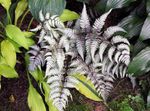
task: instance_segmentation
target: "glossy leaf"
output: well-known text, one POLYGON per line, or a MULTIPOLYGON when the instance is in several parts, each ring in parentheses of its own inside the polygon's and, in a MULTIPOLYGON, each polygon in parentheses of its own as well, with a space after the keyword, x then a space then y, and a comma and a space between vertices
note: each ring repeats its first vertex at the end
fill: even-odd
POLYGON ((13 69, 15 67, 16 61, 16 55, 15 48, 12 43, 7 40, 5 40, 1 42, 1 53, 2 55, 5 59, 8 65, 10 65, 13 69))
POLYGON ((130 5, 130 3, 135 1, 137 0, 108 0, 107 2, 106 9, 107 11, 111 9, 112 8, 120 8, 125 7, 129 5, 130 5))
POLYGON ((137 16, 133 15, 129 15, 129 16, 123 19, 119 24, 120 28, 121 27, 128 32, 126 36, 129 38, 131 38, 135 36, 138 36, 140 34, 141 28, 143 24, 143 20, 141 19, 137 16))
POLYGON ((149 71, 150 71, 150 47, 146 47, 148 48, 143 49, 140 53, 135 56, 130 64, 129 63, 128 72, 129 74, 133 74, 135 76, 141 75, 149 71))
POLYGON ((9 9, 11 4, 11 0, 0 0, 0 4, 8 11, 9 9))
POLYGON ((44 93, 45 97, 45 100, 48 106, 49 110, 50 111, 58 111, 57 108, 53 105, 53 101, 50 97, 49 99, 50 89, 50 88, 48 84, 46 82, 42 82, 43 87, 45 94, 44 93))
POLYGON ((28 3, 30 11, 35 19, 39 20, 39 12, 41 9, 44 15, 48 12, 52 15, 61 15, 65 7, 66 3, 66 1, 64 0, 28 0, 28 3))
POLYGON ((71 21, 79 18, 79 16, 76 12, 68 10, 69 9, 65 9, 60 17, 60 18, 62 22, 71 21))
POLYGON ((14 78, 18 77, 18 75, 14 68, 13 68, 6 64, 0 64, 0 75, 4 76, 2 77, 10 78, 14 78))
POLYGON ((23 13, 27 7, 27 0, 20 0, 17 5, 15 12, 15 26, 17 23, 18 18, 23 14, 23 13))
POLYGON ((103 100, 99 98, 101 97, 99 97, 94 86, 90 80, 86 80, 88 79, 83 75, 77 74, 72 75, 76 78, 78 78, 76 79, 80 81, 79 82, 76 86, 76 89, 82 94, 88 98, 89 98, 95 101, 101 101, 103 100))
POLYGON ((22 46, 27 49, 28 49, 28 44, 26 39, 24 35, 20 29, 14 25, 7 25, 5 31, 6 29, 6 33, 8 37, 17 43, 21 46, 22 46))
POLYGON ((150 14, 149 12, 148 16, 145 21, 140 34, 140 38, 141 40, 145 40, 150 39, 150 14))
POLYGON ((43 101, 41 96, 40 95, 33 86, 31 83, 29 86, 28 99, 28 105, 30 109, 30 111, 46 111, 46 109, 43 101))
POLYGON ((34 34, 35 36, 35 33, 26 31, 21 32, 25 35, 24 36, 28 38, 33 36, 34 34))

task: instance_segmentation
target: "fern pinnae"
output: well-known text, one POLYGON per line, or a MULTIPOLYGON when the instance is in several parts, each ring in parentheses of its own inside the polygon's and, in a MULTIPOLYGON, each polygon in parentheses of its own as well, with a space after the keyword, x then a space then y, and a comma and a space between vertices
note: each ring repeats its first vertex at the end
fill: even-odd
POLYGON ((88 18, 86 7, 84 3, 83 9, 81 15, 80 21, 80 25, 84 33, 85 32, 87 31, 88 33, 90 30, 90 25, 89 16, 88 18))
POLYGON ((104 52, 108 46, 108 43, 104 41, 104 42, 101 43, 99 47, 99 53, 101 61, 103 61, 103 56, 104 52))
POLYGON ((105 23, 105 21, 110 13, 111 13, 112 9, 110 9, 107 13, 103 14, 100 18, 96 19, 93 25, 93 30, 94 30, 99 33, 99 31, 100 33, 105 23))
POLYGON ((120 27, 118 26, 111 26, 107 28, 104 32, 103 36, 107 39, 111 38, 116 32, 124 32, 125 34, 126 31, 120 27))

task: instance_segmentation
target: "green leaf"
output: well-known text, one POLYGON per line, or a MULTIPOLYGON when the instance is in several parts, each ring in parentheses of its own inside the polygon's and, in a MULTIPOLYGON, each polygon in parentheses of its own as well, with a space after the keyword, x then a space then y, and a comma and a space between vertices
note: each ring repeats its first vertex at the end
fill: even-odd
POLYGON ((23 14, 23 13, 27 7, 27 0, 20 0, 17 5, 15 12, 15 26, 17 23, 18 18, 23 14))
POLYGON ((7 64, 5 58, 0 55, 0 64, 7 64))
POLYGON ((65 9, 60 17, 60 18, 62 22, 71 21, 79 18, 79 16, 76 12, 68 10, 69 9, 65 9))
POLYGON ((35 35, 35 33, 26 31, 21 32, 23 33, 26 38, 33 37, 31 36, 35 35))
POLYGON ((8 11, 9 9, 11 4, 11 0, 0 0, 0 4, 8 11))
POLYGON ((48 84, 46 82, 42 82, 42 84, 45 94, 44 93, 45 97, 45 100, 49 108, 49 111, 58 111, 58 110, 53 104, 53 100, 50 98, 49 97, 50 92, 50 88, 48 84))
POLYGON ((28 0, 29 9, 35 19, 39 20, 39 12, 41 9, 44 15, 48 12, 52 15, 61 15, 64 9, 66 4, 66 0, 28 0))
POLYGON ((42 81, 44 77, 42 76, 44 75, 41 69, 38 68, 34 71, 30 71, 30 73, 34 78, 36 81, 42 81))
POLYGON ((10 65, 13 69, 15 67, 16 61, 16 54, 15 49, 12 43, 7 40, 5 40, 1 42, 1 53, 2 55, 5 59, 8 65, 10 65))
POLYGON ((46 111, 46 109, 43 101, 41 96, 40 95, 36 90, 30 82, 29 88, 28 97, 28 103, 30 110, 31 111, 46 111))
POLYGON ((6 33, 8 37, 17 43, 21 46, 22 46, 27 49, 28 49, 28 44, 26 39, 23 33, 22 32, 17 26, 13 25, 7 25, 5 31, 6 29, 6 33))
POLYGON ((123 19, 119 24, 119 26, 126 30, 127 32, 127 33, 126 37, 131 38, 135 36, 138 36, 139 35, 143 24, 143 20, 138 17, 139 16, 133 15, 129 15, 129 16, 123 19))
POLYGON ((21 53, 20 48, 21 46, 17 43, 9 38, 7 39, 12 43, 14 47, 16 52, 19 53, 21 53))
POLYGON ((143 74, 149 71, 150 71, 150 47, 148 47, 144 49, 134 57, 130 64, 129 63, 128 72, 129 74, 133 74, 134 76, 138 76, 143 74))
POLYGON ((103 100, 99 98, 101 97, 99 97, 94 86, 90 80, 86 80, 88 79, 83 75, 79 74, 76 74, 72 75, 80 82, 76 85, 76 89, 82 94, 86 96, 86 97, 91 99, 95 101, 101 101, 103 100))
POLYGON ((150 14, 149 12, 148 16, 145 21, 140 34, 140 38, 141 40, 145 40, 150 39, 150 14))
POLYGON ((18 75, 14 68, 13 68, 6 64, 0 64, 0 75, 1 75, 7 78, 14 78, 18 77, 18 75))
POLYGON ((107 3, 106 7, 106 11, 110 10, 112 8, 120 8, 125 7, 130 5, 130 3, 135 1, 137 0, 108 0, 107 3))
POLYGON ((29 47, 35 44, 35 41, 31 38, 26 38, 28 46, 29 47))

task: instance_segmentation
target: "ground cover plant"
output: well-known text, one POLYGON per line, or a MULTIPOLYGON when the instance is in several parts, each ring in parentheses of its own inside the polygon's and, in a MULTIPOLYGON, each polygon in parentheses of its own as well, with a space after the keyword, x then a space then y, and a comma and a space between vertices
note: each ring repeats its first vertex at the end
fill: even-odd
POLYGON ((0 25, 1 26, 0 33, 0 76, 1 80, 0 99, 0 110, 5 111, 29 111, 103 111, 144 111, 149 110, 150 101, 149 100, 150 87, 149 67, 150 57, 149 39, 150 35, 149 31, 150 23, 149 15, 150 11, 150 4, 149 0, 76 0, 43 0, 8 0, 4 1, 0 1, 1 20, 0 25))

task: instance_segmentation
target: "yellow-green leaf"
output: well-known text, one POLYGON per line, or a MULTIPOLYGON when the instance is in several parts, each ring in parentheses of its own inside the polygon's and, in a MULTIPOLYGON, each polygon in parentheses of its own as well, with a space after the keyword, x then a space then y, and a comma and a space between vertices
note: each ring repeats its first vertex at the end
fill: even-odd
POLYGON ((28 99, 28 105, 30 109, 30 111, 46 111, 46 109, 43 101, 41 96, 40 95, 33 86, 31 83, 29 86, 28 99))
POLYGON ((6 64, 0 64, 0 75, 1 75, 7 78, 14 78, 18 77, 18 75, 14 68, 13 68, 6 64))
POLYGON ((23 14, 23 13, 27 7, 27 0, 20 0, 17 5, 15 12, 15 26, 17 23, 18 18, 23 14))
POLYGON ((48 84, 46 82, 42 82, 43 87, 45 94, 45 100, 49 108, 49 111, 58 111, 58 109, 53 105, 53 101, 50 97, 49 99, 50 89, 50 88, 48 84))
POLYGON ((13 69, 16 63, 16 55, 15 48, 12 43, 7 40, 5 40, 1 42, 1 53, 2 55, 5 59, 8 65, 10 65, 13 69))
POLYGON ((64 9, 64 10, 61 16, 60 17, 60 18, 62 22, 71 21, 79 18, 79 16, 76 12, 68 10, 69 9, 64 9))
POLYGON ((11 4, 11 0, 0 0, 0 4, 8 11, 9 9, 11 4))
POLYGON ((35 41, 31 38, 26 38, 28 46, 29 47, 35 44, 35 41))
POLYGON ((16 42, 21 46, 22 46, 27 49, 29 48, 28 45, 27 41, 23 33, 22 32, 17 26, 13 25, 7 25, 5 29, 6 31, 7 36, 11 39, 16 42))
POLYGON ((9 38, 7 39, 12 43, 15 48, 15 50, 17 53, 21 53, 20 48, 21 46, 17 43, 9 38))
POLYGON ((23 31, 24 36, 28 38, 29 37, 33 37, 31 36, 35 35, 35 33, 26 31, 23 31))
POLYGON ((75 74, 73 75, 77 80, 78 78, 79 83, 76 85, 76 89, 82 94, 86 96, 86 97, 91 99, 95 101, 102 101, 102 100, 98 95, 94 86, 90 80, 86 80, 88 79, 83 75, 79 74, 75 74))
POLYGON ((0 64, 7 64, 6 60, 5 59, 5 58, 0 55, 0 64))

